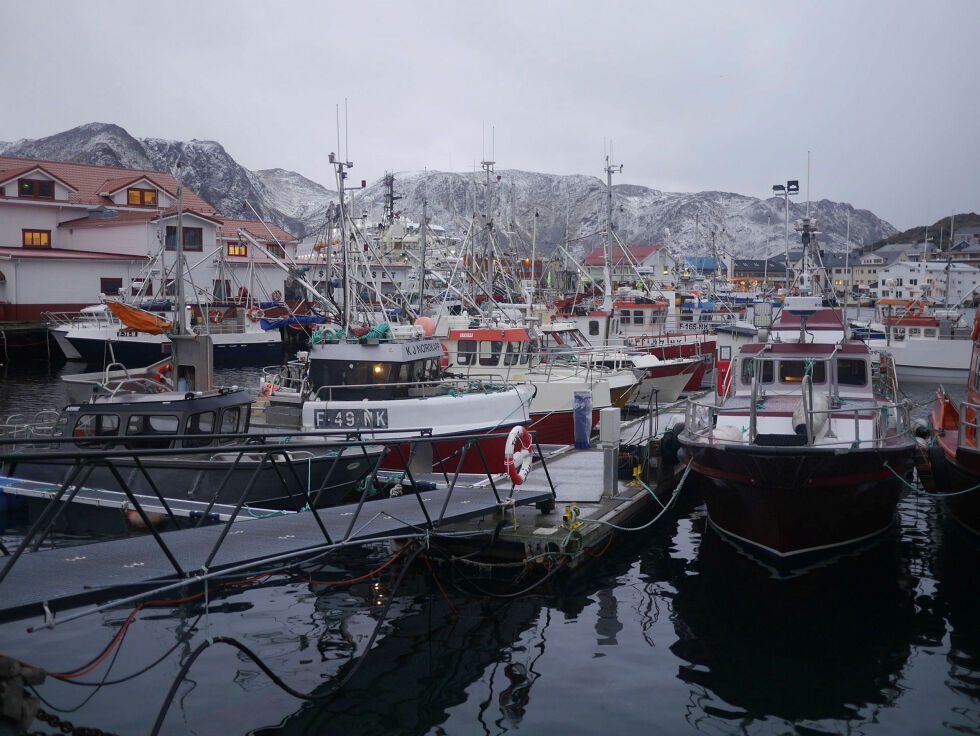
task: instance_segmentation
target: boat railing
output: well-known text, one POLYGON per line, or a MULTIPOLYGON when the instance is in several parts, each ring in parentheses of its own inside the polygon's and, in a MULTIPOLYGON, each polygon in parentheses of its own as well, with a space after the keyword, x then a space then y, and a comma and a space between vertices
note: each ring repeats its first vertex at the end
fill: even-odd
MULTIPOLYGON (((334 401, 334 392, 342 391, 346 394, 359 393, 369 396, 371 391, 383 391, 388 392, 393 390, 405 393, 412 398, 430 398, 435 396, 460 395, 471 393, 496 393, 509 391, 520 383, 510 382, 489 374, 483 375, 468 374, 465 378, 449 378, 426 381, 383 383, 327 385, 321 386, 311 393, 310 399, 317 401, 334 401)), ((351 400, 346 397, 337 400, 351 400)))
POLYGON ((964 401, 959 405, 959 429, 957 443, 958 448, 975 452, 980 444, 980 404, 964 401))
POLYGON ((121 328, 122 324, 111 311, 107 310, 103 312, 43 312, 40 317, 50 324, 56 327, 74 327, 78 326, 97 327, 110 327, 121 328))
MULTIPOLYGON (((814 409, 812 398, 808 400, 804 392, 801 412, 803 430, 801 446, 838 445, 852 449, 871 446, 879 447, 892 440, 906 438, 911 442, 913 429, 908 402, 895 402, 857 405, 851 408, 835 400, 828 409, 814 409), (838 438, 831 420, 837 420, 839 433, 842 421, 853 422, 853 437, 838 438), (821 429, 826 423, 827 431, 821 434, 821 429), (870 427, 865 422, 872 420, 870 427)), ((715 432, 722 426, 717 423, 732 411, 732 407, 695 399, 688 399, 686 410, 686 431, 710 445, 759 444, 758 417, 763 401, 754 389, 746 407, 748 414, 747 426, 732 427, 742 433, 736 440, 733 432, 715 432)))
POLYGON ((35 438, 43 438, 52 436, 60 412, 48 409, 39 411, 30 417, 24 414, 15 414, 4 418, 0 424, 0 439, 23 441, 29 441, 35 438))

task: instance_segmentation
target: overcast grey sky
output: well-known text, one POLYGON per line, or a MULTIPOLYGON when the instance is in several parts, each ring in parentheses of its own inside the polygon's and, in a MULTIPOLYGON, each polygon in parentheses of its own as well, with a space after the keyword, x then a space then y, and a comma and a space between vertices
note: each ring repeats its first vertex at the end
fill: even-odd
POLYGON ((140 3, 0 0, 0 42, 3 85, 0 140, 43 137, 85 122, 116 122, 137 137, 217 139, 246 168, 289 168, 334 188, 326 154, 337 148, 336 106, 348 99, 351 178, 374 180, 388 170, 472 170, 484 154, 484 138, 492 125, 497 168, 602 176, 604 141, 611 140, 624 173, 615 180, 670 191, 722 190, 767 197, 772 184, 796 177, 806 186, 807 150, 812 152, 811 197, 851 202, 902 228, 934 221, 955 211, 980 211, 980 4, 977 0, 769 2, 507 2, 263 2, 169 1, 150 8, 140 3))

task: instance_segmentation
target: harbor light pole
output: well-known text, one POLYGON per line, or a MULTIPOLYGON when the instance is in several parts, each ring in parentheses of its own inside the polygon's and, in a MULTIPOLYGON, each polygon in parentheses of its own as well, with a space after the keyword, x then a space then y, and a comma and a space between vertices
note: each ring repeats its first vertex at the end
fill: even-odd
POLYGON ((772 190, 775 196, 784 198, 785 218, 785 237, 786 259, 785 267, 786 275, 786 293, 783 297, 788 296, 790 288, 790 277, 789 262, 790 258, 788 216, 788 197, 799 193, 799 180, 789 180, 785 185, 779 184, 773 185, 772 190))

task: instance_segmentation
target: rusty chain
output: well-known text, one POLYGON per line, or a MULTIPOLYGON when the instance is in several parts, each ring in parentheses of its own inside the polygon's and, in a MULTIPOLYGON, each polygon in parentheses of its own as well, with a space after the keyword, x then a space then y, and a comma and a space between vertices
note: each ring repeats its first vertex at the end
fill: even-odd
MULTIPOLYGON (((91 727, 80 726, 76 726, 69 721, 61 719, 54 714, 50 714, 39 708, 35 718, 49 725, 61 733, 66 734, 73 734, 76 736, 116 736, 115 734, 91 727)), ((49 736, 51 735, 41 731, 32 731, 26 736, 49 736)))

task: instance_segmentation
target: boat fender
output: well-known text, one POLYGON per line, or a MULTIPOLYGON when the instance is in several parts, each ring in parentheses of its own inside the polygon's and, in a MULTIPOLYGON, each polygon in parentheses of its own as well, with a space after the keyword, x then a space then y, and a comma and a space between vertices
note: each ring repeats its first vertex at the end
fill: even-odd
POLYGON ((917 438, 929 440, 932 435, 932 431, 928 424, 923 419, 916 419, 913 423, 913 433, 917 438))
POLYGON ((224 315, 221 309, 211 309, 209 312, 209 319, 211 323, 216 324, 220 324, 223 320, 224 315))
POLYGON ((249 319, 253 322, 258 322, 264 315, 263 310, 257 306, 253 305, 247 311, 247 315, 249 319))
POLYGON ((281 300, 282 298, 282 292, 278 290, 274 290, 271 294, 271 297, 273 301, 277 302, 281 300))
POLYGON ((443 356, 440 362, 440 367, 443 369, 447 368, 449 364, 449 353, 448 349, 445 344, 442 344, 442 348, 443 356))
POLYGON ((973 325, 971 333, 971 340, 976 341, 980 335, 980 312, 978 312, 973 325))
POLYGON ((676 464, 680 457, 681 446, 678 437, 685 427, 684 422, 679 422, 667 430, 661 440, 660 447, 660 456, 666 467, 670 467, 676 464))
POLYGON ((506 441, 504 453, 504 466, 513 484, 520 485, 526 480, 531 468, 533 457, 531 450, 531 438, 526 428, 522 424, 512 428, 506 441))

